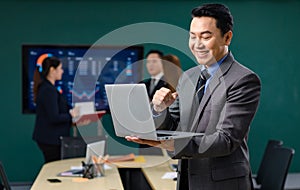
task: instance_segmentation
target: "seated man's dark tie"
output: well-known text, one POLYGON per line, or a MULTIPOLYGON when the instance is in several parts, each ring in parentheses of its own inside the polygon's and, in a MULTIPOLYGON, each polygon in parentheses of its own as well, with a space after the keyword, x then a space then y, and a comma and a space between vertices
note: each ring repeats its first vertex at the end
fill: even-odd
POLYGON ((152 78, 150 82, 149 94, 152 94, 154 89, 155 89, 155 80, 157 79, 153 78, 152 78))
POLYGON ((204 94, 205 87, 206 81, 210 78, 210 74, 208 73, 207 69, 205 69, 201 71, 199 79, 197 84, 196 89, 195 95, 197 95, 199 102, 200 103, 202 98, 204 94))

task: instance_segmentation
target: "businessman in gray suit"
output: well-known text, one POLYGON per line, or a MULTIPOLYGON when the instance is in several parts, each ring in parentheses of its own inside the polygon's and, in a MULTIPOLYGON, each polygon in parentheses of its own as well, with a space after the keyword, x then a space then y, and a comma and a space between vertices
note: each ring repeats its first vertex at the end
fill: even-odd
POLYGON ((187 71, 182 75, 175 93, 166 88, 162 88, 156 92, 152 100, 154 116, 157 126, 161 129, 187 131, 204 133, 204 136, 198 136, 188 139, 161 141, 153 141, 141 139, 134 137, 125 137, 128 141, 155 146, 167 149, 172 156, 179 161, 177 190, 248 190, 253 189, 251 178, 251 169, 249 161, 249 153, 247 144, 249 127, 258 107, 261 87, 260 80, 256 74, 236 61, 229 49, 232 37, 233 20, 229 9, 221 4, 206 4, 192 10, 192 17, 190 28, 189 46, 199 65, 187 71))

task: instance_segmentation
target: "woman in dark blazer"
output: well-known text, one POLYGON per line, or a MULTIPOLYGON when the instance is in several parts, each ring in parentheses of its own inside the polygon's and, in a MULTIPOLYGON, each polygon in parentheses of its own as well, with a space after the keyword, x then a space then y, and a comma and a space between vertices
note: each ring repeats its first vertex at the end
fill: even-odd
POLYGON ((47 57, 42 63, 42 68, 37 67, 36 72, 34 78, 34 100, 36 103, 36 117, 35 126, 33 134, 33 139, 37 144, 44 156, 45 162, 48 162, 60 159, 60 136, 70 136, 70 128, 72 125, 72 116, 75 116, 75 111, 71 110, 62 94, 59 92, 55 86, 55 81, 61 80, 63 72, 62 65, 61 61, 55 57, 47 57))

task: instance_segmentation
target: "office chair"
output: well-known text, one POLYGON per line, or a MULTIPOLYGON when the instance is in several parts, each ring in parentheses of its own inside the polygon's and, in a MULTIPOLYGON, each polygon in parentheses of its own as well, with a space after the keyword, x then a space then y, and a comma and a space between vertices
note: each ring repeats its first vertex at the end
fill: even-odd
POLYGON ((270 154, 272 157, 266 165, 266 172, 262 179, 260 190, 284 190, 284 186, 288 172, 290 165, 291 161, 295 151, 291 148, 281 147, 278 147, 271 149, 270 154))
POLYGON ((32 183, 30 182, 9 182, 8 178, 5 171, 4 167, 1 161, 0 162, 0 190, 29 190, 31 189, 32 183))
POLYGON ((102 136, 86 137, 71 137, 69 136, 65 137, 61 136, 60 138, 61 142, 61 159, 76 158, 81 157, 85 157, 86 153, 86 147, 88 143, 90 143, 102 140, 106 140, 106 136, 102 136))
POLYGON ((101 136, 85 136, 84 139, 86 143, 87 144, 88 144, 99 141, 103 140, 107 140, 108 136, 107 135, 103 135, 101 136))
POLYGON ((61 159, 73 158, 80 157, 84 157, 86 152, 86 143, 82 137, 65 137, 61 136, 60 138, 61 142, 61 159))
POLYGON ((261 161, 258 169, 256 177, 254 177, 256 184, 260 185, 266 172, 267 172, 267 163, 272 159, 273 159, 271 154, 270 154, 272 149, 275 147, 279 147, 282 146, 283 142, 284 141, 278 140, 269 140, 266 147, 261 161))
POLYGON ((8 179, 6 174, 5 171, 4 167, 1 161, 0 162, 0 173, 1 177, 0 175, 1 179, 0 190, 6 189, 4 190, 11 190, 11 187, 10 187, 8 179))

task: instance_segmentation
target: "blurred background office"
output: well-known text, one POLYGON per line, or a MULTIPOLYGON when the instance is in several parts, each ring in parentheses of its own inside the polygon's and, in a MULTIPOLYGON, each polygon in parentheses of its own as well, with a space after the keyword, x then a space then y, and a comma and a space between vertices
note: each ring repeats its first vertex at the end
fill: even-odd
MULTIPOLYGON (((0 120, 1 126, 0 150, 1 154, 1 160, 7 171, 8 178, 12 181, 33 181, 38 173, 43 163, 43 156, 31 138, 35 116, 31 114, 22 114, 21 103, 22 85, 21 46, 26 43, 45 44, 92 44, 106 34, 126 25, 143 22, 158 22, 171 24, 188 30, 191 9, 204 2, 179 0, 123 1, 116 0, 106 1, 91 0, 87 1, 68 1, 58 0, 54 1, 46 0, 36 1, 14 0, 0 2, 1 43, 0 48, 2 63, 0 74, 2 103, 0 120)), ((253 1, 247 0, 243 1, 225 0, 219 2, 227 4, 235 18, 234 39, 231 45, 231 49, 234 53, 237 60, 253 70, 260 76, 262 83, 262 95, 259 110, 252 124, 249 138, 250 158, 253 171, 257 171, 267 140, 272 139, 282 139, 286 146, 294 147, 296 152, 290 170, 292 172, 300 172, 300 157, 297 153, 300 146, 299 136, 300 130, 300 94, 299 75, 300 65, 298 61, 299 54, 298 50, 300 27, 297 26, 300 18, 300 2, 295 0, 285 1, 281 0, 253 1)), ((186 70, 196 64, 190 58, 175 48, 145 41, 145 53, 152 49, 159 49, 164 52, 175 54, 180 58, 182 69, 186 70)), ((113 140, 108 147, 111 151, 123 153, 123 146, 113 140)), ((105 115, 102 122, 106 129, 112 129, 110 115, 105 115)), ((174 41, 178 40, 169 33, 162 35, 174 41)), ((184 45, 188 46, 188 36, 181 36, 187 40, 184 45)))

